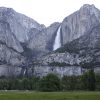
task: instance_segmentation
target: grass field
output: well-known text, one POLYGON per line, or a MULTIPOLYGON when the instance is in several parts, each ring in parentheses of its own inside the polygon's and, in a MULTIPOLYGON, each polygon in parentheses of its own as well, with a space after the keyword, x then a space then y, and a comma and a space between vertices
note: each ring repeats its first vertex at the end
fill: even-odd
POLYGON ((100 100, 100 92, 50 92, 52 93, 48 92, 20 92, 14 91, 10 92, 6 92, 2 91, 4 92, 0 92, 0 100, 100 100))

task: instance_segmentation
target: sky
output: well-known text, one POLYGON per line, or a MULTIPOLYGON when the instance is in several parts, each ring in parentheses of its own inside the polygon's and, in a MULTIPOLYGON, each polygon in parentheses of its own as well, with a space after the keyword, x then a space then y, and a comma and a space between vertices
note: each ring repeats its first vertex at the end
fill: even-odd
POLYGON ((20 13, 22 13, 32 18, 41 24, 43 24, 47 26, 49 26, 51 23, 56 22, 61 22, 64 18, 80 8, 83 4, 93 4, 98 8, 100 9, 100 0, 0 0, 0 6, 13 8, 15 10, 20 13))

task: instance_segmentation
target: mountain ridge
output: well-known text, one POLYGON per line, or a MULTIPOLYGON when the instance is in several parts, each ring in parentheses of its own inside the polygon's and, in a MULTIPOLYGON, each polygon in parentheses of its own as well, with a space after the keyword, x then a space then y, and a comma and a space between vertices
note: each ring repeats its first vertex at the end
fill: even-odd
MULTIPOLYGON (((95 69, 96 64, 100 65, 99 63, 100 61, 100 50, 99 46, 100 42, 100 10, 98 9, 93 5, 84 4, 79 10, 68 16, 64 18, 65 19, 61 22, 56 22, 52 24, 48 27, 46 27, 42 25, 30 18, 22 14, 18 13, 12 9, 10 8, 1 7, 0 10, 0 55, 1 69, 5 69, 4 68, 4 66, 9 67, 9 68, 4 70, 6 70, 10 69, 12 73, 14 70, 18 70, 19 75, 24 75, 26 74, 31 75, 35 74, 41 76, 45 75, 49 73, 54 73, 61 74, 61 76, 67 74, 69 69, 70 71, 70 75, 77 71, 76 75, 78 75, 82 74, 81 69, 84 65, 86 69, 87 67, 91 68, 94 67, 95 69), (60 41, 61 43, 60 48, 54 51, 54 46, 56 42, 55 42, 57 35, 58 31, 60 35, 60 41), (32 72, 33 68, 34 69, 34 73, 32 72), (15 68, 12 70, 11 68, 15 68), (66 70, 64 73, 64 69, 66 70), (63 69, 63 71, 60 70, 63 69), (59 67, 60 64, 60 69, 59 67)), ((10 73, 9 74, 7 70, 7 75, 11 74, 10 73)))

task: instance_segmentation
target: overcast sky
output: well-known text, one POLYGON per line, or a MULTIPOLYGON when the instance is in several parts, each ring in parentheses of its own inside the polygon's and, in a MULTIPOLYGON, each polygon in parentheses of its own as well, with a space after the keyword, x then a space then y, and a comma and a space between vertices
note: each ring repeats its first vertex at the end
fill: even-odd
POLYGON ((93 4, 98 8, 100 9, 100 0, 0 0, 0 6, 3 6, 12 8, 18 12, 22 13, 32 18, 41 24, 45 24, 47 26, 54 22, 58 22, 57 21, 61 22, 63 19, 64 18, 70 14, 77 10, 84 4, 93 4))

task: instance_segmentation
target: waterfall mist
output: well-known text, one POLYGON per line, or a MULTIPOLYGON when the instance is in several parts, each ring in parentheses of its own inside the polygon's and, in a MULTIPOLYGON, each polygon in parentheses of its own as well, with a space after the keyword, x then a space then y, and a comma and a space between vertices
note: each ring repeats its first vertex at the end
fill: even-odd
POLYGON ((61 34, 60 33, 61 25, 58 29, 55 39, 53 47, 53 50, 55 50, 61 47, 61 34))

